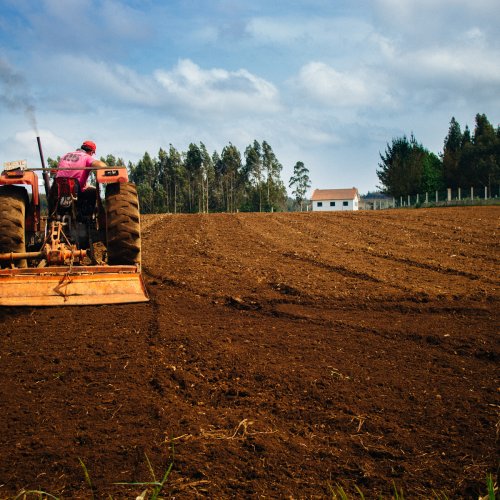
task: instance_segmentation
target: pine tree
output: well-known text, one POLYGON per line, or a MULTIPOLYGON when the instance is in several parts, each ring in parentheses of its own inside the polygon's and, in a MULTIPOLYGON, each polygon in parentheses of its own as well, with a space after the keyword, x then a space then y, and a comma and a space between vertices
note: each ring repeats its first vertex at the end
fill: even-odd
POLYGON ((387 144, 385 155, 380 154, 381 161, 377 175, 382 185, 382 190, 387 194, 397 197, 416 194, 439 184, 441 164, 437 156, 425 149, 411 133, 410 140, 405 136, 393 140, 391 145, 387 144))
POLYGON ((462 144, 463 138, 459 124, 453 116, 450 122, 449 131, 444 143, 443 154, 443 170, 444 180, 448 187, 456 188, 460 186, 461 178, 459 167, 460 167, 460 159, 463 146, 462 144))
POLYGON ((469 167, 473 181, 470 184, 476 187, 488 187, 491 194, 491 183, 497 183, 500 176, 500 156, 498 150, 498 138, 495 129, 488 120, 485 114, 476 114, 476 123, 474 133, 472 140, 473 148, 473 155, 471 155, 472 162, 469 167))

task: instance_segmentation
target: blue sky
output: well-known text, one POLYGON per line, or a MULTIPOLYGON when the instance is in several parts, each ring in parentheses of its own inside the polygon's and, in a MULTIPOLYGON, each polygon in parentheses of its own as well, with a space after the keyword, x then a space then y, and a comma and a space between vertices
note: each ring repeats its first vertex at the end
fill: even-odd
POLYGON ((41 136, 45 157, 56 157, 90 139, 98 143, 97 155, 110 153, 135 163, 147 151, 153 156, 172 145, 185 152, 190 142, 203 142, 211 153, 232 142, 242 152, 254 140, 269 142, 284 168, 282 178, 287 185, 295 163, 302 160, 310 172, 312 188, 342 188, 356 186, 362 194, 378 186, 376 171, 380 154, 394 138, 413 133, 419 142, 435 153, 441 153, 451 117, 472 128, 476 113, 485 113, 496 127, 500 118, 500 11, 497 0, 306 0, 175 0, 4 0, 0 1, 0 161, 27 159, 30 166, 39 166, 35 132, 41 136))

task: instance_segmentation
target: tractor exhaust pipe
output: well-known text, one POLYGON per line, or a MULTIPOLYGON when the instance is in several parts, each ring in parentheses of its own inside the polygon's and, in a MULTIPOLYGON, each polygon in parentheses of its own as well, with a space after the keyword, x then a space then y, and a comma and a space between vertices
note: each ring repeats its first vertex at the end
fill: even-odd
POLYGON ((38 135, 37 137, 37 141, 39 152, 40 157, 43 170, 43 177, 45 189, 45 193, 48 201, 49 197, 50 187, 50 178, 49 174, 47 170, 45 170, 45 163, 42 149, 40 137, 38 135))

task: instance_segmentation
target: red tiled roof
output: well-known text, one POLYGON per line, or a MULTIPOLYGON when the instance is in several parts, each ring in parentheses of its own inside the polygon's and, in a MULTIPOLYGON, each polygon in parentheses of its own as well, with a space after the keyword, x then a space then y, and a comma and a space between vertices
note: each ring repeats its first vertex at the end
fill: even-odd
POLYGON ((311 199, 312 201, 331 200, 350 200, 354 199, 357 194, 359 198, 358 189, 353 187, 354 188, 342 189, 315 189, 312 195, 311 199))

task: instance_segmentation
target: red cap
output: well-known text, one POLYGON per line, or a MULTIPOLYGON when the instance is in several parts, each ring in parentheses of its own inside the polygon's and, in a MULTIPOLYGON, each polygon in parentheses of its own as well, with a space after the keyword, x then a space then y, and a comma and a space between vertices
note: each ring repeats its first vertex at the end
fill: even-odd
POLYGON ((94 142, 90 141, 85 141, 82 145, 82 150, 83 148, 87 148, 93 151, 91 152, 94 153, 95 153, 96 149, 96 146, 94 142))

